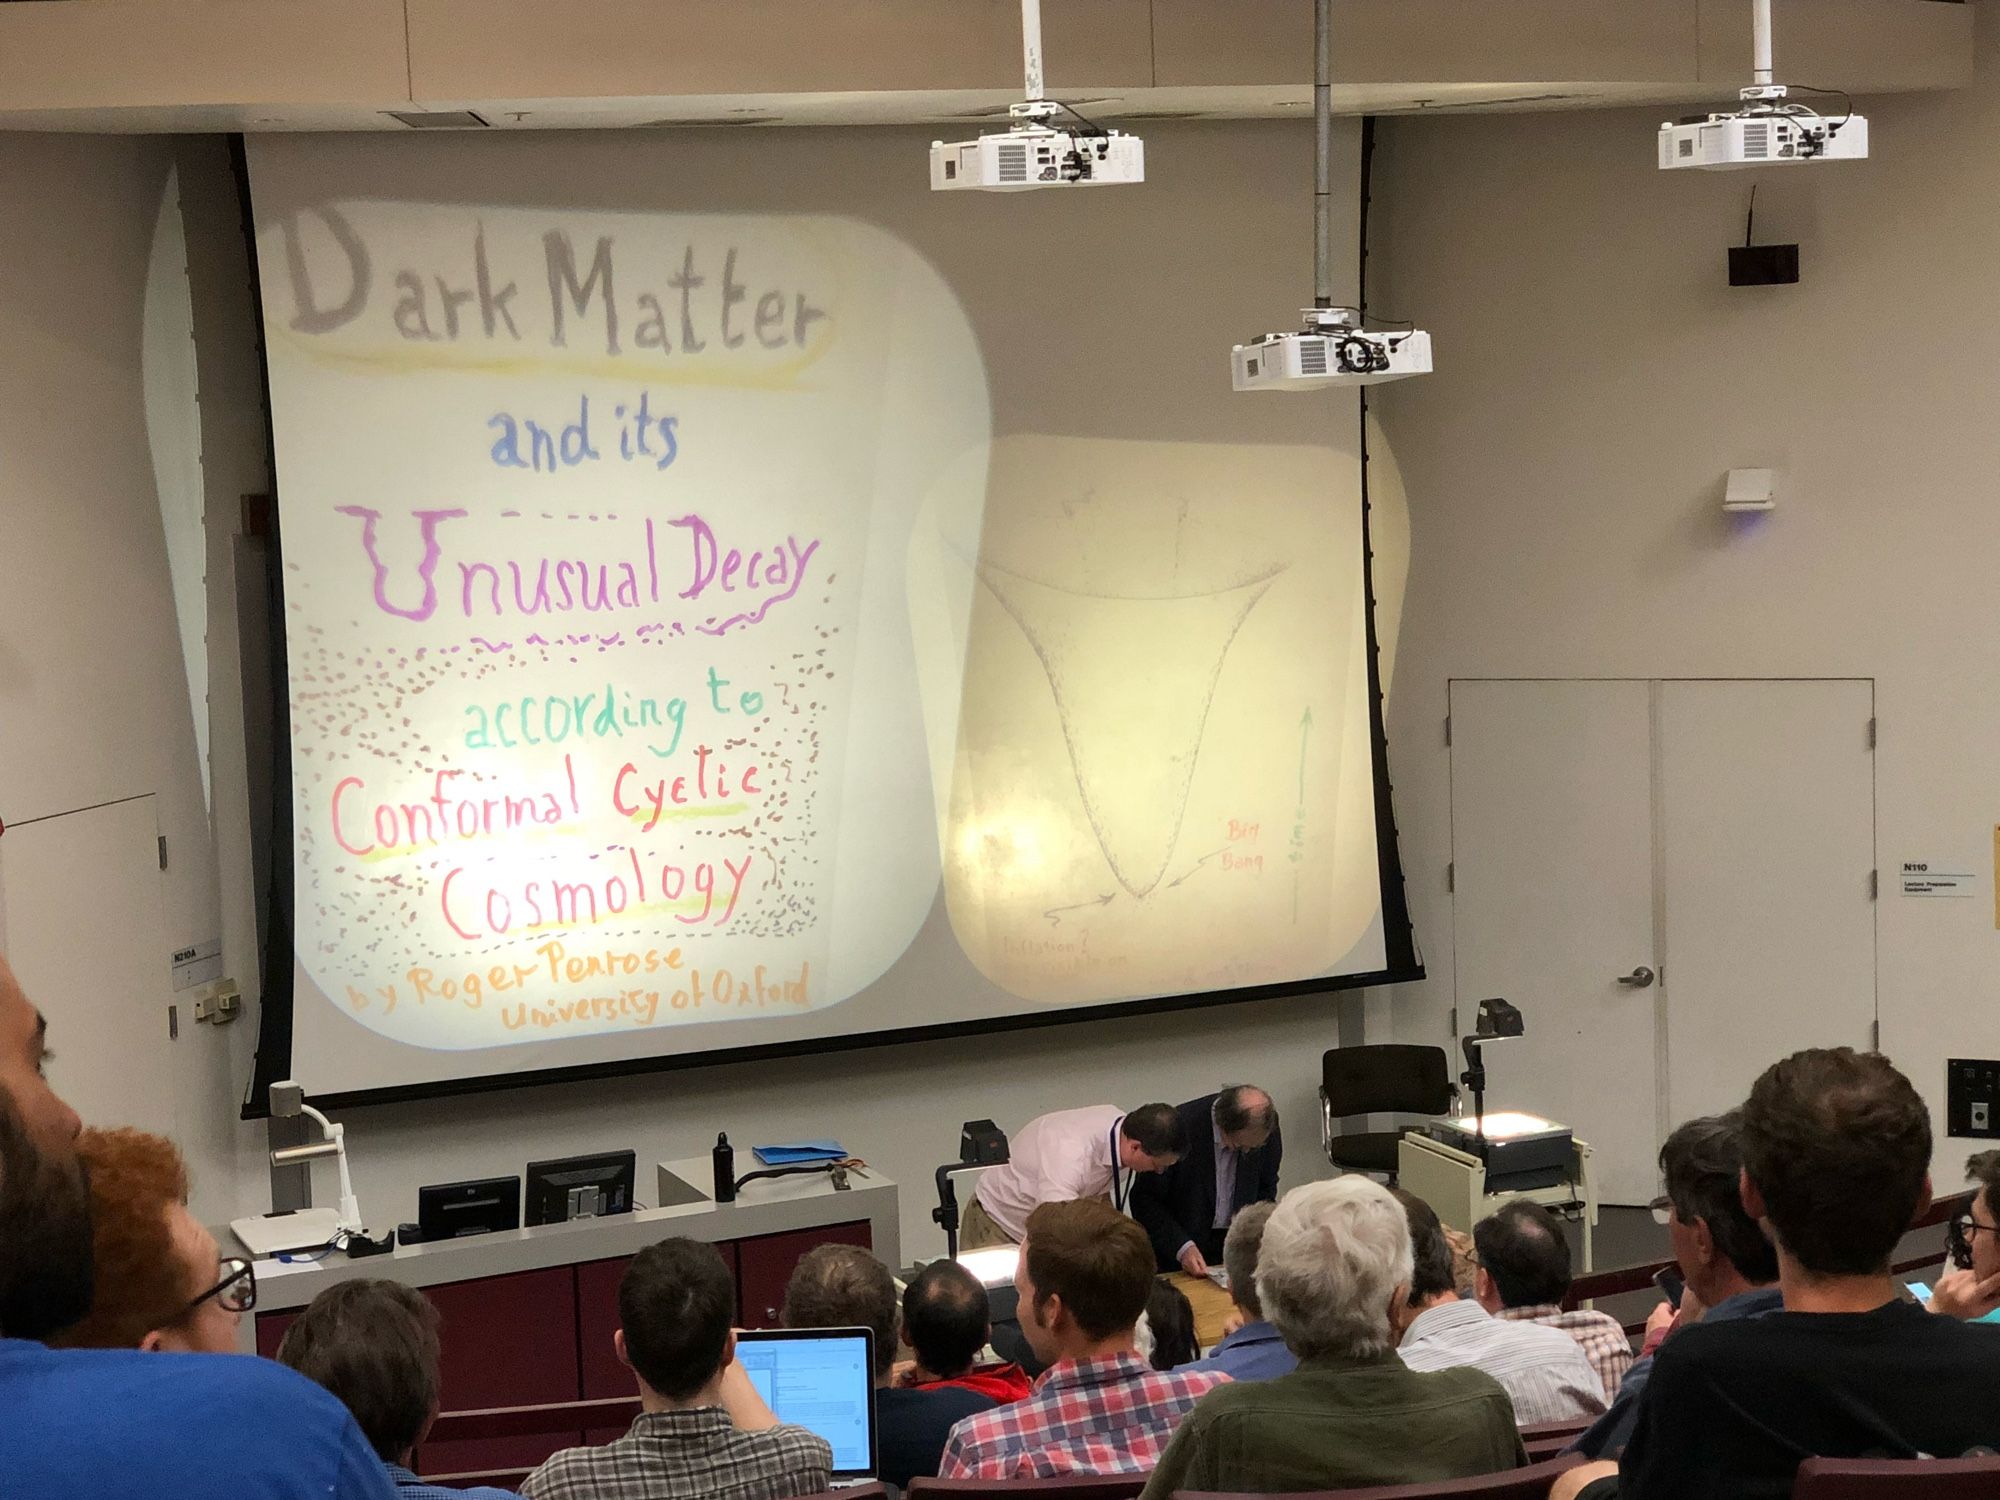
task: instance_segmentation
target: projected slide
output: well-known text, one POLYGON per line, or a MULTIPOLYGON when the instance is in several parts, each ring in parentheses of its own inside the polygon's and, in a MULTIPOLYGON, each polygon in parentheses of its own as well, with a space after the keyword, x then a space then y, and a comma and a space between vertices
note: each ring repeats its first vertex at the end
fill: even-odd
MULTIPOLYGON (((993 307, 1007 270, 843 214, 564 207, 321 189, 339 143, 255 140, 252 163, 278 471, 292 738, 295 981, 293 1070, 316 1095, 337 1098, 568 1067, 845 1037, 1383 970, 1357 475, 1352 446, 1321 439, 1336 405, 1308 400, 1289 441, 1026 428, 1011 415, 1020 372, 968 307, 993 307)), ((1142 411, 1147 396, 1111 384, 1105 397, 1142 411)))
MULTIPOLYGON (((1358 571, 1316 541, 1331 519, 1315 488, 1324 451, 1012 436, 994 444, 967 650, 953 655, 964 685, 954 716, 934 715, 931 730, 949 767, 943 811, 945 887, 954 933, 982 972, 1012 993, 1043 1001, 1102 999, 1107 981, 1128 993, 1251 985, 1324 969, 1340 957, 1327 917, 1337 879, 1341 734, 1353 640, 1326 622, 1359 620, 1358 571)), ((942 542, 931 557, 919 548, 913 572, 949 571, 954 553, 942 542)), ((922 652, 950 638, 944 623, 916 634, 922 652)))

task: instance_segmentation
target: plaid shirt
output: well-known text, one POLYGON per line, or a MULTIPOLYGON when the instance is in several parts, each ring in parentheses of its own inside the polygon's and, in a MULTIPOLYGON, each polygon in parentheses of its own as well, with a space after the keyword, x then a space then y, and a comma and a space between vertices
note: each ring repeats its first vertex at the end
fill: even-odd
POLYGON ((1214 1371, 1156 1372, 1134 1352, 1060 1363, 1041 1376, 1032 1395, 1018 1402, 962 1420, 952 1430, 938 1471, 941 1478, 1006 1479, 1151 1472, 1177 1425, 1203 1394, 1229 1377, 1214 1371))
POLYGON ((554 1454, 523 1482, 520 1493, 531 1500, 775 1500, 827 1491, 831 1484, 832 1455, 828 1441, 799 1427, 782 1425, 758 1431, 739 1431, 721 1407, 702 1407, 639 1414, 627 1435, 605 1446, 572 1448, 554 1454))
POLYGON ((1603 1312, 1581 1309, 1566 1312, 1554 1303, 1499 1310, 1497 1316, 1504 1320, 1533 1322, 1558 1329, 1566 1333, 1580 1345, 1603 1384, 1607 1401, 1616 1397, 1620 1384, 1635 1358, 1629 1338, 1616 1320, 1603 1312))

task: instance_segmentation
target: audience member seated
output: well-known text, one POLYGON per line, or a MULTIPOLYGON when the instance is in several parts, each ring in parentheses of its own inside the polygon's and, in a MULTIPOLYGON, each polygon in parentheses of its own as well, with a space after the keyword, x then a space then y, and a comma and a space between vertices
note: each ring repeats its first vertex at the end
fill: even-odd
POLYGON ((1470 1366, 1491 1375, 1511 1397, 1516 1424, 1523 1426, 1588 1419, 1606 1410, 1599 1378, 1578 1344, 1559 1330, 1532 1323, 1500 1321, 1475 1302, 1462 1299, 1455 1290, 1451 1252, 1438 1217, 1429 1204, 1400 1188, 1392 1191, 1406 1212, 1412 1244, 1413 1267, 1408 1298, 1392 1315, 1392 1326, 1401 1334, 1397 1352, 1412 1370, 1431 1371, 1470 1366))
POLYGON ((1201 1352, 1194 1331, 1194 1312, 1186 1294, 1166 1281, 1156 1278, 1148 1297, 1146 1309, 1137 1328, 1136 1347, 1155 1370, 1171 1370, 1191 1364, 1201 1352))
POLYGON ((1975 1187, 1968 1207, 1955 1218, 1952 1238, 1962 1241, 1970 1253, 1970 1268, 1948 1267, 1939 1278, 1928 1301, 1929 1310, 1970 1321, 1986 1318, 2000 1308, 2000 1151, 1987 1151, 1970 1157, 1966 1172, 1975 1187))
POLYGON ((1153 1371, 1134 1349, 1134 1330, 1154 1282, 1154 1256, 1143 1229, 1100 1199, 1041 1204, 1030 1216, 1016 1275, 1019 1323, 1036 1357, 1050 1364, 1027 1399, 963 1421, 953 1430, 940 1467, 941 1477, 991 1479, 1053 1477, 1068 1474, 1143 1473, 1153 1468, 1177 1425, 1203 1394, 1228 1378, 1213 1372, 1153 1371))
POLYGON ((82 1320, 91 1310, 93 1256, 89 1197, 74 1148, 80 1122, 43 1078, 46 1026, 0 959, 0 1413, 0 1493, 42 1500, 164 1500, 168 1497, 253 1496, 258 1500, 393 1500, 388 1480, 351 1417, 332 1396, 276 1364, 251 1358, 129 1350, 52 1350, 35 1341, 82 1320))
POLYGON ((1722 1500, 1782 1500, 1791 1493, 1798 1466, 1805 1457, 1953 1457, 2000 1445, 2000 1330, 1933 1315, 1903 1298, 1889 1268, 1894 1249, 1929 1198, 1930 1112, 1909 1082, 1882 1057, 1844 1049, 1801 1051, 1765 1071, 1741 1111, 1742 1205, 1775 1239, 1784 1308, 1761 1317, 1696 1323, 1660 1346, 1617 1477, 1592 1480, 1606 1465, 1572 1471, 1561 1490, 1653 1500, 1697 1495, 1722 1500))
POLYGON ((621 1500, 641 1496, 663 1500, 775 1500, 825 1491, 831 1483, 832 1454, 828 1441, 800 1427, 780 1424, 756 1393, 735 1355, 733 1277, 713 1245, 672 1237, 636 1254, 620 1281, 614 1351, 636 1378, 642 1410, 625 1436, 603 1447, 577 1447, 558 1452, 527 1478, 520 1493, 530 1500, 621 1500))
POLYGON ((958 1387, 987 1396, 1002 1405, 1027 1397, 1033 1384, 1020 1365, 1009 1362, 979 1363, 991 1337, 990 1300, 986 1288, 957 1261, 941 1260, 924 1267, 906 1286, 902 1303, 903 1337, 916 1359, 904 1382, 919 1389, 958 1387))
MULTIPOLYGON (((1743 1209, 1741 1195, 1741 1114, 1737 1112, 1688 1121, 1670 1135, 1659 1153, 1673 1254, 1686 1285, 1674 1328, 1762 1315, 1782 1306, 1775 1251, 1757 1223, 1743 1209)), ((1610 1409, 1575 1444, 1573 1449, 1595 1459, 1616 1455, 1626 1447, 1654 1361, 1650 1353, 1631 1366, 1610 1409)))
POLYGON ((511 1492, 489 1487, 448 1488, 425 1483, 412 1472, 414 1453, 439 1413, 440 1319, 435 1306, 419 1292, 395 1281, 361 1279, 336 1284, 321 1291, 285 1332, 276 1360, 328 1390, 348 1408, 384 1467, 399 1500, 514 1500, 511 1492))
POLYGON ((797 1265, 784 1296, 782 1319, 785 1328, 868 1327, 874 1332, 880 1480, 904 1488, 913 1476, 935 1477, 946 1438, 958 1420, 995 1407, 993 1398, 960 1387, 896 1388, 889 1383, 898 1345, 898 1301, 894 1280, 886 1267, 864 1248, 825 1244, 808 1252, 797 1265))
POLYGON ((1232 1222, 1224 1244, 1223 1261, 1233 1303, 1243 1321, 1219 1341, 1209 1355, 1185 1368, 1222 1373, 1237 1381, 1262 1380, 1289 1373, 1298 1363, 1275 1326, 1266 1320, 1256 1286, 1256 1270, 1266 1225, 1275 1208, 1273 1203, 1257 1203, 1244 1208, 1232 1222))
POLYGON ((1478 1259, 1477 1299, 1486 1310, 1504 1320, 1537 1323, 1561 1330, 1579 1344, 1597 1373, 1605 1400, 1613 1399, 1635 1356, 1622 1326, 1606 1313, 1584 1309, 1564 1311, 1561 1306, 1571 1280, 1571 1255, 1561 1222, 1548 1209, 1531 1202, 1516 1200, 1474 1226, 1474 1242, 1478 1259))
POLYGON ((1427 1373, 1411 1370, 1395 1353, 1392 1315, 1407 1300, 1412 1272, 1411 1234, 1402 1208, 1386 1190, 1364 1177, 1353 1175, 1294 1189, 1282 1199, 1266 1225, 1256 1278, 1264 1309, 1300 1362, 1294 1372, 1263 1381, 1226 1385, 1204 1397, 1175 1433, 1144 1492, 1144 1500, 1165 1500, 1182 1490, 1265 1493, 1446 1480, 1513 1468, 1525 1457, 1507 1394, 1491 1377, 1470 1367, 1427 1373))
POLYGON ((222 1258, 215 1238, 188 1211, 188 1173, 179 1149, 166 1138, 131 1129, 83 1131, 76 1145, 89 1182, 95 1280, 90 1314, 49 1341, 56 1346, 237 1353, 240 1315, 254 1305, 255 1279, 248 1260, 222 1258))

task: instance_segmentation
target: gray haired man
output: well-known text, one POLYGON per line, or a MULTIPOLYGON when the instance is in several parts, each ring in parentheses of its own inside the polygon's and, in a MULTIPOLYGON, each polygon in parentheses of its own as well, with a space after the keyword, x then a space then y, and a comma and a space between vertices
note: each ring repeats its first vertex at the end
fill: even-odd
POLYGON ((1428 1372, 1411 1370, 1396 1353, 1394 1318, 1407 1303, 1413 1272, 1412 1239, 1403 1206, 1382 1187, 1357 1175, 1298 1187, 1283 1197, 1265 1225, 1255 1280, 1263 1309, 1299 1362, 1296 1371, 1267 1380, 1224 1384, 1204 1396, 1175 1432, 1141 1499, 1166 1500, 1180 1490, 1271 1493, 1442 1481, 1505 1470, 1525 1461, 1510 1401, 1503 1388, 1486 1373, 1468 1367, 1428 1372))

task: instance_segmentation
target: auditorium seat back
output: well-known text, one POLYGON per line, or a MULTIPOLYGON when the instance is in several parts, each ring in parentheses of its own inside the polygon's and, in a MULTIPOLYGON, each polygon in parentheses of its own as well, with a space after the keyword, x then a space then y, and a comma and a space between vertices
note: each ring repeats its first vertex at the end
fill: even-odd
POLYGON ((2000 1495, 2000 1457, 1924 1460, 1875 1460, 1812 1458, 1801 1465, 1794 1484, 1792 1500, 1991 1500, 2000 1495))
POLYGON ((1564 1421, 1525 1426, 1520 1429, 1520 1434, 1529 1459, 1533 1462, 1557 1456, 1588 1429, 1591 1424, 1586 1421, 1564 1421))
MULTIPOLYGON (((1584 1461, 1577 1455, 1567 1455, 1530 1464, 1523 1468, 1464 1479, 1405 1485, 1379 1486, 1293 1493, 1281 1500, 1545 1500, 1557 1477, 1584 1461)), ((1177 1491, 1173 1500, 1280 1500, 1281 1497, 1187 1491, 1177 1491)))
MULTIPOLYGON (((1024 1500, 1135 1500, 1151 1475, 1137 1474, 1102 1476, 1077 1475, 1050 1479, 984 1480, 913 1478, 905 1492, 909 1500, 923 1500, 927 1495, 935 1500, 977 1500, 981 1497, 1020 1497, 1024 1500)), ((841 1500, 849 1493, 842 1491, 841 1500)))

